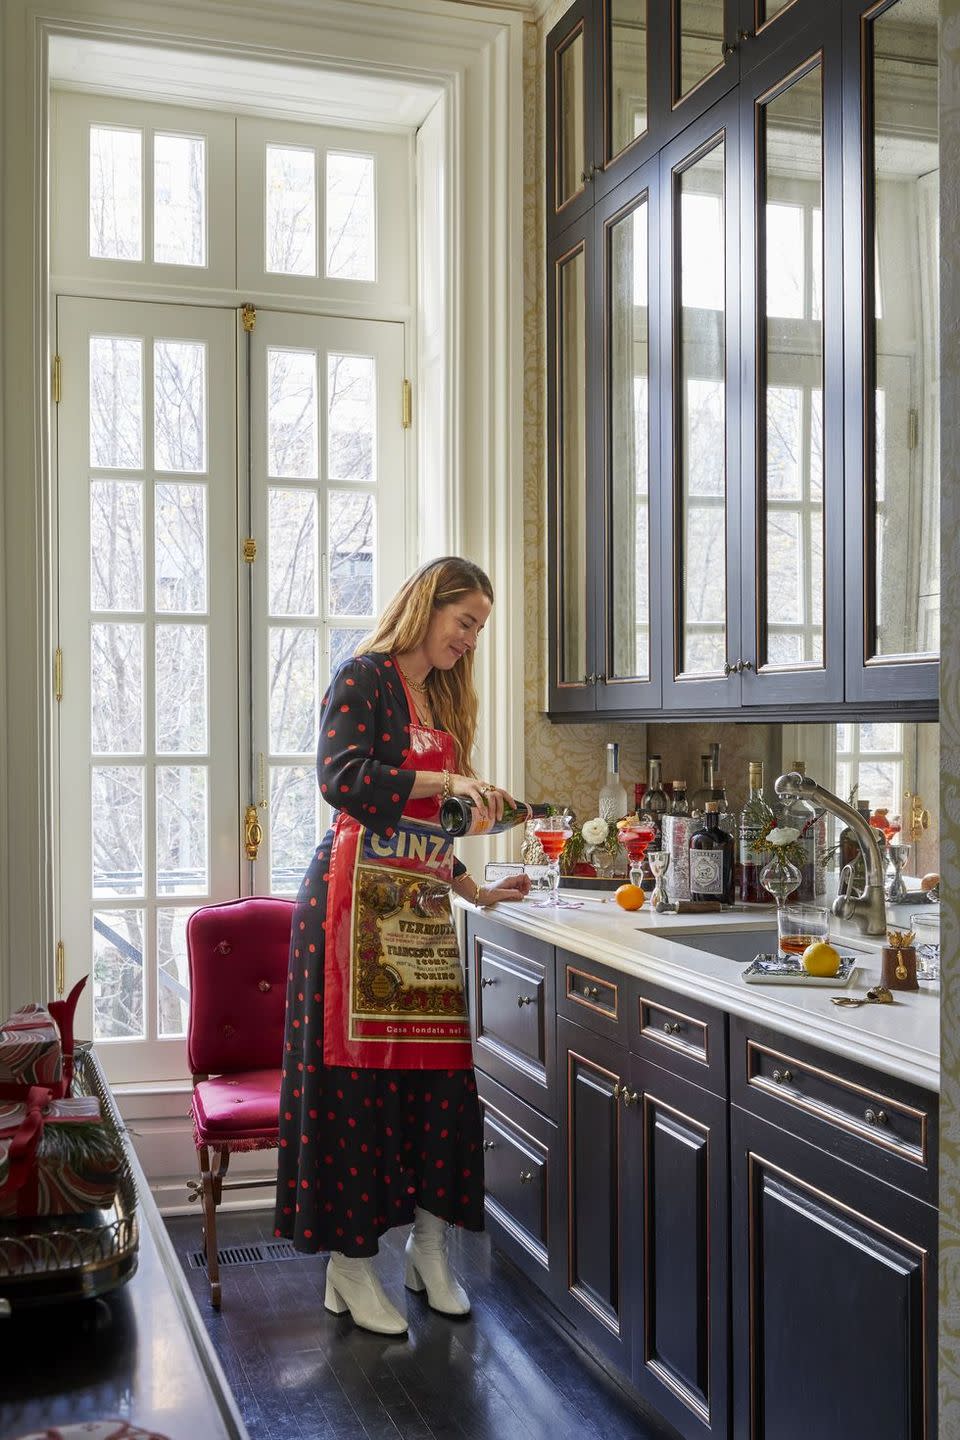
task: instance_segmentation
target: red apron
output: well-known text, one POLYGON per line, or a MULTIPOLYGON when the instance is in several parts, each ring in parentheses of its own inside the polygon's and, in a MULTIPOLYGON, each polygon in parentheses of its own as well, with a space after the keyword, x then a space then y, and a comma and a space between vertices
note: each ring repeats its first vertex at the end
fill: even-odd
MULTIPOLYGON (((450 908, 449 887, 453 877, 453 843, 439 826, 439 796, 409 800, 391 838, 378 835, 341 809, 336 816, 331 856, 325 936, 324 1061, 327 1065, 382 1069, 465 1069, 473 1063, 458 942, 450 908)), ((401 769, 453 770, 454 746, 450 734, 414 725, 415 708, 407 691, 411 720, 409 750, 401 769)))

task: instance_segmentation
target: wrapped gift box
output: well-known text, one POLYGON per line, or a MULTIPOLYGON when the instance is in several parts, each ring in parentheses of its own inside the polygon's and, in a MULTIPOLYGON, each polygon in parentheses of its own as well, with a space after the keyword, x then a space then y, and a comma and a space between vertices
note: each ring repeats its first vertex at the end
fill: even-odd
POLYGON ((113 1203, 119 1179, 121 1156, 101 1119, 98 1099, 88 1096, 71 1099, 52 1099, 49 1090, 34 1086, 24 1102, 0 1101, 0 1217, 16 1217, 71 1214, 106 1208, 113 1203))
POLYGON ((41 1005, 31 1004, 20 1009, 0 1025, 0 1099, 20 1099, 33 1086, 43 1086, 59 1091, 62 1080, 62 1055, 60 1033, 49 1011, 41 1005))

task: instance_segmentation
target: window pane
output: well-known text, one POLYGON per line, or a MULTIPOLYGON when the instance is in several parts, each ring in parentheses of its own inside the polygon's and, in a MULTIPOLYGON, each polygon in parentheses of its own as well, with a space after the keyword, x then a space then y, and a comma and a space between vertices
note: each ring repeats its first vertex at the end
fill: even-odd
POLYGON ((190 912, 189 908, 161 908, 157 912, 158 1035, 162 1037, 185 1036, 189 1011, 189 972, 186 945, 186 927, 190 912))
POLYGON ((376 280, 375 166, 374 157, 369 155, 328 152, 326 158, 326 275, 331 278, 370 281, 376 280))
MULTIPOLYGON (((799 206, 767 202, 765 214, 766 232, 766 312, 768 316, 784 318, 801 318, 804 314, 804 210, 799 206)), ((774 141, 782 136, 770 136, 774 141)))
POLYGON ((141 482, 93 481, 90 488, 91 610, 140 611, 143 606, 143 496, 141 482))
POLYGON ((143 626, 138 624, 96 623, 91 626, 91 747, 94 754, 142 753, 144 747, 143 712, 143 626))
POLYGON ((319 607, 317 568, 318 537, 317 532, 317 494, 304 490, 291 490, 271 487, 269 491, 269 611, 272 616, 299 615, 317 616, 319 607))
POLYGON ((330 662, 330 674, 334 674, 343 661, 354 655, 357 649, 369 635, 371 631, 353 628, 332 628, 329 632, 330 662))
POLYGON ((682 305, 692 310, 724 310, 725 300, 722 172, 723 145, 688 170, 681 176, 681 247, 682 305))
POLYGON ((142 260, 142 133, 138 130, 126 130, 92 126, 90 130, 90 194, 89 239, 91 257, 136 261, 142 260))
POLYGON ((140 910, 107 910, 93 913, 93 975, 94 1041, 144 1038, 144 979, 143 970, 144 948, 144 912, 140 910))
POLYGON ((332 490, 329 494, 329 614, 372 615, 374 607, 375 552, 374 543, 374 497, 368 494, 353 494, 332 490))
POLYGON ((896 723, 864 722, 859 725, 860 752, 881 752, 900 751, 902 746, 902 726, 896 723))
POLYGON ((329 353, 328 358, 328 478, 332 480, 375 481, 376 374, 373 357, 329 353))
POLYGON ((142 341, 138 339, 95 335, 90 337, 90 462, 92 466, 113 469, 140 469, 143 463, 142 341))
POLYGON ((165 482, 156 484, 154 492, 155 528, 155 603, 157 611, 204 612, 207 607, 207 547, 206 486, 201 484, 171 483, 165 482))
POLYGON ((618 154, 647 129, 647 0, 609 0, 609 45, 611 80, 610 157, 618 154))
POLYGON ((319 723, 318 700, 317 632, 312 629, 273 627, 270 631, 270 748, 273 754, 312 754, 316 749, 319 723))
POLYGON ((160 624, 155 629, 156 670, 156 752, 161 753, 204 753, 207 749, 207 631, 205 626, 160 624))
POLYGON ((198 472, 205 470, 205 344, 166 340, 154 342, 154 465, 157 470, 198 472))
POLYGON ((272 893, 296 894, 303 874, 321 835, 319 792, 315 769, 311 766, 273 766, 270 772, 270 868, 272 893))
POLYGON ((91 781, 91 803, 93 875, 93 896, 144 895, 144 770, 138 766, 93 766, 91 781))
POLYGON ((317 272, 316 229, 316 155, 314 150, 267 145, 266 153, 266 271, 276 273, 314 276, 317 272))
POLYGON ((885 808, 893 815, 899 815, 901 807, 899 777, 900 765, 896 762, 865 761, 861 759, 858 769, 859 786, 858 798, 869 801, 872 809, 885 808))
POLYGON ((159 766, 156 772, 156 840, 157 894, 204 894, 208 889, 207 798, 207 768, 202 766, 159 766))
POLYGON ((272 476, 315 480, 318 476, 316 352, 268 349, 267 355, 268 409, 268 473, 272 476))
POLYGON ((799 388, 768 385, 767 393, 767 497, 771 499, 800 499, 802 494, 801 469, 804 452, 802 441, 803 419, 803 393, 799 388))
POLYGON ((154 260, 159 263, 193 266, 205 266, 205 141, 199 137, 156 133, 154 137, 154 260))
POLYGON ((679 13, 679 33, 680 85, 678 98, 687 94, 722 63, 724 0, 698 0, 695 5, 686 0, 677 0, 676 8, 679 13))

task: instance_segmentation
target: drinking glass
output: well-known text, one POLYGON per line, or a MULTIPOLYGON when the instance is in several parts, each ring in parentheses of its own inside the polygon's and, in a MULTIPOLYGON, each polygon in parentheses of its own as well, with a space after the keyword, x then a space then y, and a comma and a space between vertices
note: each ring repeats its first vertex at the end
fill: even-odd
POLYGON ((578 908, 559 898, 558 890, 560 871, 560 856, 567 841, 572 836, 572 828, 567 815, 552 815, 536 818, 534 833, 547 858, 550 890, 546 899, 534 902, 538 907, 571 908, 578 908))
POLYGON ((811 943, 828 940, 829 913, 826 908, 807 904, 787 903, 778 907, 777 913, 778 931, 778 947, 781 955, 798 959, 811 943))
POLYGON ((917 977, 919 981, 930 983, 938 983, 940 979, 940 919, 939 912, 931 909, 927 912, 915 912, 910 915, 910 927, 914 931, 917 960, 917 977))
POLYGON ((642 868, 644 857, 649 846, 655 840, 655 831, 646 823, 641 821, 636 824, 621 826, 618 831, 618 842, 626 852, 629 863, 629 879, 635 886, 642 887, 642 868))

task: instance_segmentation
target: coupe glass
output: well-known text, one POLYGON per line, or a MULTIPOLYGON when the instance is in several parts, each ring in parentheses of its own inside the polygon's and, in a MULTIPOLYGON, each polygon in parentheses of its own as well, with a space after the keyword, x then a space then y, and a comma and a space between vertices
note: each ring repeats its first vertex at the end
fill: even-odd
POLYGON ((560 856, 567 841, 572 836, 572 826, 566 815, 553 815, 537 818, 535 822, 534 834, 548 860, 549 893, 546 899, 534 902, 538 907, 571 908, 579 908, 560 898, 558 892, 560 872, 560 856))
POLYGON ((649 846, 655 840, 655 831, 643 820, 621 826, 618 831, 618 841, 626 852, 629 864, 629 880, 637 886, 642 888, 642 868, 644 857, 649 846))

